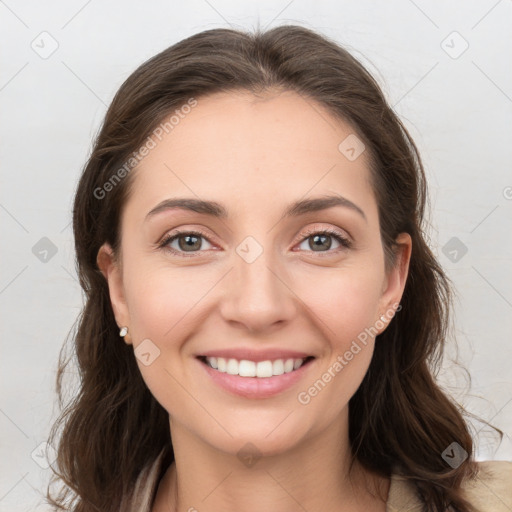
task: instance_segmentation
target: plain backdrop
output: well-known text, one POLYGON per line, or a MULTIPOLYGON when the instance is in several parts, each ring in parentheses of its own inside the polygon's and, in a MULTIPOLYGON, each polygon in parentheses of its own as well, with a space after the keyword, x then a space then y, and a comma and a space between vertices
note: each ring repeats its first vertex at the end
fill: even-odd
POLYGON ((0 196, 1 247, 0 284, 1 327, 0 466, 0 511, 49 510, 40 500, 50 473, 41 451, 57 409, 54 387, 58 353, 81 307, 82 299, 75 272, 70 212, 75 185, 107 107, 119 86, 142 62, 181 39, 203 30, 221 27, 250 28, 297 24, 317 30, 341 43, 369 68, 418 144, 428 173, 431 201, 428 234, 432 248, 455 285, 458 294, 454 314, 456 345, 452 341, 439 380, 450 393, 471 411, 506 431, 501 446, 484 425, 473 421, 478 443, 477 459, 512 459, 512 269, 512 146, 511 142, 512 106, 512 3, 508 0, 440 2, 421 0, 394 0, 385 2, 286 0, 237 2, 233 0, 154 1, 150 2, 83 0, 45 2, 0 0, 1 191, 0 196), (463 370, 453 363, 453 357, 469 370, 473 382, 468 389, 463 370))

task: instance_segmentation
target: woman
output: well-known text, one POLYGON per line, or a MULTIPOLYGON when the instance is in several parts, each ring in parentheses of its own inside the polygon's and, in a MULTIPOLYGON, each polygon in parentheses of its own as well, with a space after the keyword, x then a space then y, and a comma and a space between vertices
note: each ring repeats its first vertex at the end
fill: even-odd
MULTIPOLYGON (((512 463, 474 461, 472 439, 459 406, 442 392, 433 377, 446 338, 451 285, 425 242, 422 227, 427 190, 423 167, 414 142, 386 102, 374 79, 349 53, 325 37, 299 26, 285 26, 253 34, 221 29, 207 31, 185 39, 147 61, 126 80, 112 102, 78 186, 74 207, 74 228, 79 275, 87 299, 74 340, 81 381, 80 391, 53 429, 53 438, 61 426, 57 476, 67 485, 62 494, 49 500, 77 511, 141 511, 366 510, 499 511, 511 508, 512 463)), ((65 365, 62 361, 58 379, 59 393, 65 365)))

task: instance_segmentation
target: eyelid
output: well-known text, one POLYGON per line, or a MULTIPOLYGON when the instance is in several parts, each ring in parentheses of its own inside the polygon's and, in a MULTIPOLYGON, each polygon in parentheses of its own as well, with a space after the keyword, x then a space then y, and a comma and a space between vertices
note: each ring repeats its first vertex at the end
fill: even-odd
POLYGON ((204 231, 200 228, 189 228, 191 229, 176 228, 164 234, 161 238, 155 245, 160 246, 166 243, 171 238, 177 236, 190 234, 194 234, 202 236, 210 242, 210 235, 204 231))
POLYGON ((350 243, 353 243, 353 238, 347 230, 332 226, 323 226, 318 223, 306 228, 305 230, 301 230, 298 236, 302 237, 297 241, 303 241, 306 237, 314 234, 325 233, 338 236, 343 239, 350 243))

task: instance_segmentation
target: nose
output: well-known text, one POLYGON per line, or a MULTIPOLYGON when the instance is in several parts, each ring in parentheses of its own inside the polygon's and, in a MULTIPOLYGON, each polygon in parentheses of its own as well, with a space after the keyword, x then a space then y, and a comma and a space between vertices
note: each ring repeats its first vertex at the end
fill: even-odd
POLYGON ((300 301, 293 291, 293 284, 290 278, 291 274, 286 267, 286 262, 281 259, 271 249, 266 249, 252 237, 248 237, 238 246, 234 255, 232 269, 226 278, 220 307, 221 313, 225 321, 253 332, 265 332, 282 326, 290 321, 297 313, 300 301))

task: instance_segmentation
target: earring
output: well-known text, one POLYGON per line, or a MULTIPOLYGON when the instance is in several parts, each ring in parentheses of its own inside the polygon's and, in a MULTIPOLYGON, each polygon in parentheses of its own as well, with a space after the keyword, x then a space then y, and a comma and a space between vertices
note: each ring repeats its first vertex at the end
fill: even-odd
POLYGON ((386 321, 386 320, 384 316, 381 316, 380 319, 384 324, 386 321))
POLYGON ((127 335, 128 331, 128 327, 125 326, 121 328, 119 333, 120 337, 123 337, 127 335))

